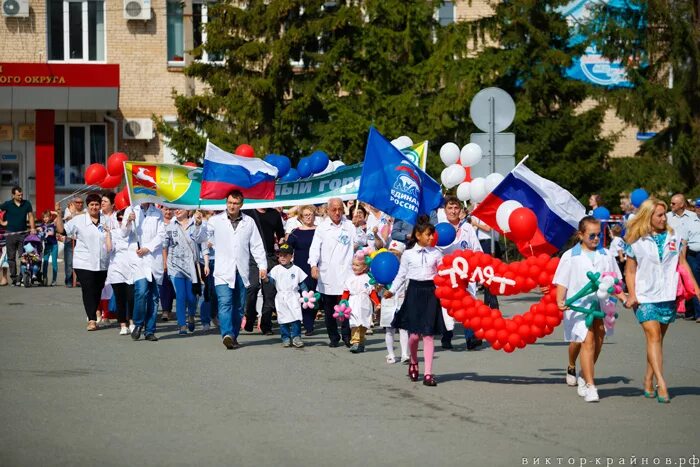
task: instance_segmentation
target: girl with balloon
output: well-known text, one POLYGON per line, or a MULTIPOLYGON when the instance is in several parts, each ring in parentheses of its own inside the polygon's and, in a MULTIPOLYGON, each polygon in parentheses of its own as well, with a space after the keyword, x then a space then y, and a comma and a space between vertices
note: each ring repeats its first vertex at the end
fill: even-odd
MULTIPOLYGON (((386 363, 391 364, 396 363, 396 357, 394 351, 394 347, 395 337, 397 329, 391 325, 395 314, 402 305, 405 297, 405 287, 399 290, 392 288, 394 295, 390 297, 384 296, 381 301, 381 313, 379 325, 385 329, 385 342, 387 349, 386 363)), ((399 329, 399 336, 401 351, 401 363, 408 363, 410 358, 409 356, 408 345, 409 336, 407 330, 399 329)), ((392 240, 388 247, 389 253, 394 254, 400 262, 401 257, 406 248, 405 244, 396 240, 392 240)))
POLYGON ((365 337, 367 330, 371 327, 373 318, 373 304, 380 309, 380 301, 368 274, 368 267, 365 258, 365 252, 361 250, 355 253, 352 263, 352 270, 353 274, 346 279, 344 285, 345 289, 341 297, 340 304, 346 304, 350 309, 349 325, 351 330, 350 347, 350 352, 355 353, 360 353, 364 352, 365 346, 365 337))
MULTIPOLYGON (((559 309, 564 312, 564 323, 565 341, 572 343, 580 343, 581 376, 577 377, 578 394, 587 402, 597 402, 599 398, 594 382, 594 366, 599 356, 606 333, 606 329, 603 318, 594 318, 591 325, 586 314, 573 309, 601 310, 608 298, 599 290, 579 298, 579 292, 590 284, 589 272, 621 278, 621 273, 614 258, 605 248, 599 248, 601 237, 601 222, 591 216, 585 216, 579 223, 577 235, 579 242, 572 248, 564 253, 554 276, 553 283, 557 288, 557 302, 559 309)), ((575 352, 571 352, 570 345, 568 374, 575 374, 575 352)), ((616 296, 624 302, 626 298, 620 289, 616 296)))

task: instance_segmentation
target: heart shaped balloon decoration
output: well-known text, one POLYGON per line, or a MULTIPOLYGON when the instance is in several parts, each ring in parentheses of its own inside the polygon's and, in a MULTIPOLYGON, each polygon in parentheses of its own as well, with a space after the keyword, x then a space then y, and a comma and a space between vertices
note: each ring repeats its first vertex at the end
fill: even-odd
POLYGON ((448 314, 467 327, 473 330, 477 338, 489 341, 493 349, 511 353, 517 348, 522 348, 551 333, 561 323, 563 314, 556 305, 556 288, 552 286, 553 277, 559 262, 559 258, 551 258, 545 254, 520 261, 507 264, 485 253, 468 250, 461 250, 445 256, 438 268, 438 273, 434 279, 436 287, 435 294, 448 314), (468 282, 475 282, 486 287, 495 295, 514 295, 531 291, 537 287, 550 289, 547 293, 525 313, 504 319, 500 310, 489 308, 483 301, 474 298, 467 290, 468 282))

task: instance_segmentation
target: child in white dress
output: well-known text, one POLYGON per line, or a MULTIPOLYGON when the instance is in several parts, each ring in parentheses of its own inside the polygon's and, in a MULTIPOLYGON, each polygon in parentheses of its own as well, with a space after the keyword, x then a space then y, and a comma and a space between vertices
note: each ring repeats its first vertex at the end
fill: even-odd
POLYGON ((275 306, 283 347, 290 347, 301 348, 305 346, 301 336, 302 309, 299 301, 300 290, 307 291, 304 281, 307 277, 306 273, 297 266, 292 263, 293 249, 289 244, 282 244, 279 248, 277 255, 279 264, 273 267, 268 276, 269 280, 274 284, 277 292, 275 298, 275 306))
POLYGON ((365 346, 365 336, 367 329, 372 325, 373 308, 372 303, 380 308, 380 303, 379 298, 374 288, 370 283, 370 278, 367 272, 368 267, 363 258, 357 255, 353 257, 352 268, 354 274, 346 279, 345 284, 345 288, 340 301, 346 300, 351 310, 349 324, 351 329, 350 352, 355 353, 360 353, 364 352, 365 346))
MULTIPOLYGON (((394 353, 394 345, 397 328, 392 327, 392 322, 396 313, 403 303, 405 296, 405 290, 402 286, 401 290, 393 290, 394 294, 391 298, 383 297, 381 301, 381 309, 380 326, 385 329, 385 340, 387 351, 386 362, 392 364, 396 362, 396 357, 394 353)), ((400 328, 399 333, 401 352, 401 362, 406 364, 410 361, 408 346, 408 331, 400 328)), ((396 240, 392 240, 389 245, 389 252, 395 254, 400 261, 402 253, 405 251, 405 244, 396 240)))

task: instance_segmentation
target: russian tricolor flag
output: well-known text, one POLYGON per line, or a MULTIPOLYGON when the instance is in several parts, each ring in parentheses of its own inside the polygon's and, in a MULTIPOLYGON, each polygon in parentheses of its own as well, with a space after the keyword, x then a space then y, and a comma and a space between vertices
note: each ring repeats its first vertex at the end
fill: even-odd
POLYGON ((502 234, 496 219, 496 213, 500 205, 507 200, 514 200, 520 202, 522 206, 530 209, 535 213, 538 223, 538 228, 533 239, 529 242, 521 242, 517 244, 519 250, 526 256, 537 255, 543 253, 553 255, 562 248, 577 229, 580 219, 586 215, 586 211, 583 205, 569 192, 555 183, 540 176, 529 169, 521 162, 504 179, 477 207, 472 214, 502 234))
POLYGON ((202 173, 200 199, 223 199, 234 189, 240 190, 245 198, 252 199, 275 199, 275 182, 278 172, 277 168, 259 159, 239 156, 226 152, 210 142, 207 143, 202 173))

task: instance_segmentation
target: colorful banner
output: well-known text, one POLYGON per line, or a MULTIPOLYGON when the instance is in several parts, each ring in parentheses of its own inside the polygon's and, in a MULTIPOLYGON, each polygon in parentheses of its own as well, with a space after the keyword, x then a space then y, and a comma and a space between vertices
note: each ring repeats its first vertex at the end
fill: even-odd
POLYGON ((415 165, 425 172, 428 153, 428 141, 423 141, 425 142, 415 144, 412 146, 402 149, 401 152, 415 165))
MULTIPOLYGON (((216 210, 225 210, 225 200, 200 200, 199 195, 201 186, 202 168, 167 164, 129 161, 124 163, 126 180, 132 205, 148 202, 162 204, 174 208, 216 210)), ((335 197, 345 200, 356 199, 362 170, 362 163, 349 166, 344 166, 331 173, 293 182, 276 182, 275 187, 275 200, 245 200, 243 208, 262 208, 324 203, 335 197)))

